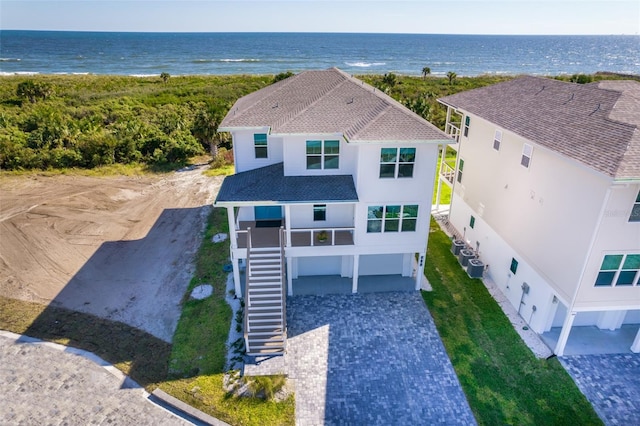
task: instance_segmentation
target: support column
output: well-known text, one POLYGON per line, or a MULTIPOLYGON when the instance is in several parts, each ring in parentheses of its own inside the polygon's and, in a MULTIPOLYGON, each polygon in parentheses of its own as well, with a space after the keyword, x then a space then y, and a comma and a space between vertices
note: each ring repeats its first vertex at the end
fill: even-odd
POLYGON ((234 256, 233 255, 233 250, 231 253, 231 258, 233 270, 234 288, 236 296, 236 297, 241 298, 243 297, 241 286, 240 275, 239 264, 238 259, 234 256))
POLYGON ((558 341, 554 351, 557 356, 563 356, 565 348, 575 317, 577 313, 573 311, 567 313, 558 341))
POLYGON ((420 290, 421 286, 421 283, 424 275, 424 271, 425 253, 420 253, 419 256, 418 260, 418 264, 416 274, 415 291, 420 290))
POLYGON ((229 231, 230 245, 231 249, 237 249, 237 236, 235 224, 235 220, 234 207, 229 206, 225 209, 227 209, 228 223, 229 231))
POLYGON ((352 288, 352 293, 357 293, 358 284, 359 272, 359 254, 355 254, 357 255, 354 255, 353 264, 353 269, 352 288))
POLYGON ((285 219, 286 241, 286 247, 291 247, 291 226, 290 221, 291 215, 290 210, 290 206, 289 204, 285 204, 285 219))
POLYGON ((630 348, 632 352, 636 353, 640 353, 640 328, 637 333, 634 341, 630 348))
POLYGON ((607 311, 601 312, 599 316, 596 324, 598 328, 603 330, 606 329, 613 331, 620 328, 624 320, 626 313, 626 309, 621 311, 607 311))
POLYGON ((286 260, 287 274, 287 293, 289 296, 293 296, 293 260, 292 258, 287 258, 286 260))

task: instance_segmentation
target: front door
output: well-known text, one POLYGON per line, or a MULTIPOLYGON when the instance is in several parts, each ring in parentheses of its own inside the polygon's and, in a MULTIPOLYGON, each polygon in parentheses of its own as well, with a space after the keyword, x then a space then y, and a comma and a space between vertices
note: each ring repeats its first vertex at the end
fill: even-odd
POLYGON ((256 223, 256 227, 280 227, 282 224, 282 206, 254 206, 254 212, 256 223))

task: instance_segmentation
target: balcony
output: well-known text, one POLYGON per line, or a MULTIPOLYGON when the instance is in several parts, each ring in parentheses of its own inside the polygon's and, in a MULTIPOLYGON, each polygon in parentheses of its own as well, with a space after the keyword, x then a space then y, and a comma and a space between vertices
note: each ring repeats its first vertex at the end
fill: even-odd
MULTIPOLYGON (((318 247, 335 246, 354 245, 353 235, 356 228, 348 227, 324 227, 322 228, 293 228, 289 230, 290 240, 287 235, 286 241, 291 241, 291 247, 318 247), (320 234, 324 232, 325 236, 320 234)), ((278 232, 280 228, 285 223, 279 224, 273 223, 268 226, 262 226, 254 221, 240 221, 237 232, 237 248, 247 248, 247 229, 251 227, 251 239, 253 247, 275 247, 279 245, 279 237, 278 232)))

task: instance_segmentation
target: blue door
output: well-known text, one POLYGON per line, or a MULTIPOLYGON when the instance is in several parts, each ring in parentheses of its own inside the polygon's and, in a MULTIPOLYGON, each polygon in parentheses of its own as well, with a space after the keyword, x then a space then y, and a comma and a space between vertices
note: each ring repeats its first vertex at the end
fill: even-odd
POLYGON ((282 210, 281 206, 254 206, 254 212, 256 221, 261 220, 277 220, 282 218, 282 210))

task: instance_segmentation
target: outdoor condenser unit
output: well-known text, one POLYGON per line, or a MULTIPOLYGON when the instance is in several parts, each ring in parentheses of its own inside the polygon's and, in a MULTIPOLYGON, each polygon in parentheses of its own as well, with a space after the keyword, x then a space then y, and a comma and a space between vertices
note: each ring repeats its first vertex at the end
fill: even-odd
POLYGON ((453 240, 451 248, 452 253, 456 256, 458 256, 461 249, 465 248, 465 243, 463 240, 457 239, 453 240))
POLYGON ((470 259, 472 259, 475 255, 473 250, 469 249, 461 249, 459 253, 458 257, 460 264, 464 267, 466 267, 470 259))
POLYGON ((484 268, 484 264, 481 260, 477 259, 469 259, 467 267, 467 271, 468 275, 472 278, 482 278, 484 268))

